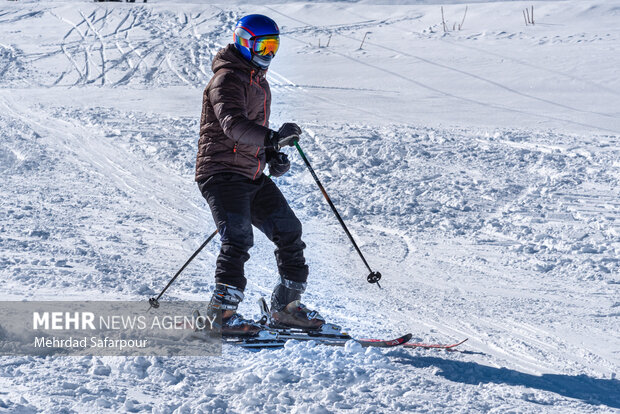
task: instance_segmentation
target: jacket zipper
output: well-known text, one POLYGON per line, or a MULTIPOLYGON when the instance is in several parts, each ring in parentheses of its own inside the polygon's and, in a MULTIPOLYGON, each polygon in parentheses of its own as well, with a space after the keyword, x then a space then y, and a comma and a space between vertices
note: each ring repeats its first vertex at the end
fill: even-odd
MULTIPOLYGON (((257 74, 258 79, 256 83, 263 92, 264 96, 263 106, 264 120, 262 125, 265 126, 267 120, 266 107, 266 103, 267 95, 265 90, 260 84, 260 79, 257 74)), ((257 145, 257 150, 254 157, 258 160, 258 166, 256 171, 253 177, 253 181, 261 170, 261 162, 258 157, 261 147, 257 145)), ((254 80, 254 70, 251 71, 250 78, 250 87, 254 80)), ((236 161, 236 152, 237 144, 236 142, 233 151, 235 154, 234 160, 236 161)))
MULTIPOLYGON (((264 119, 262 126, 266 125, 267 118, 266 109, 266 97, 267 99, 266 90, 261 86, 260 82, 260 78, 257 72, 257 81, 256 83, 261 90, 263 91, 264 97, 263 105, 264 119)), ((250 86, 251 86, 254 80, 254 75, 255 71, 253 70, 252 69, 250 76, 250 86)))
MULTIPOLYGON (((260 78, 258 83, 257 81, 258 86, 260 87, 263 92, 264 96, 263 107, 264 116, 264 120, 262 125, 265 126, 267 121, 266 105, 266 101, 267 97, 266 90, 262 87, 260 83, 260 78)), ((261 169, 261 164, 260 160, 258 156, 260 150, 260 146, 259 146, 255 155, 255 156, 258 160, 258 167, 256 172, 254 176, 255 179, 261 169)))
POLYGON ((262 125, 265 126, 266 124, 267 119, 266 108, 266 99, 267 97, 265 89, 259 84, 261 83, 257 83, 259 87, 260 87, 264 94, 263 110, 264 112, 264 120, 262 125))

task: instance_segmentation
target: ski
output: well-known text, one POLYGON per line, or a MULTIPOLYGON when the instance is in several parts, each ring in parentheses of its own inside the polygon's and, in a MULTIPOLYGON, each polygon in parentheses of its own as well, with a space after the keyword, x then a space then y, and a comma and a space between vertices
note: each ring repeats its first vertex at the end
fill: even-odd
POLYGON ((354 341, 358 343, 363 347, 376 347, 387 348, 399 346, 404 344, 411 339, 412 334, 407 334, 394 339, 385 340, 377 339, 368 340, 364 339, 356 339, 349 336, 339 338, 331 336, 309 335, 294 334, 289 335, 284 332, 266 331, 259 332, 259 335, 252 337, 230 337, 224 339, 224 343, 240 346, 246 348, 260 349, 261 348, 274 348, 283 347, 288 340, 309 341, 313 341, 321 345, 332 346, 344 346, 349 341, 354 341))
POLYGON ((290 328, 270 326, 272 322, 268 305, 265 299, 261 297, 258 302, 261 313, 260 323, 264 325, 265 329, 254 336, 248 337, 232 337, 224 338, 224 342, 230 344, 252 349, 271 348, 283 347, 288 340, 307 341, 313 341, 321 345, 334 346, 343 346, 349 341, 354 341, 358 343, 363 347, 393 347, 402 345, 406 343, 412 338, 412 334, 406 334, 396 338, 387 340, 381 339, 355 339, 345 332, 338 326, 330 323, 326 323, 317 330, 307 330, 299 328, 290 328))
POLYGON ((403 344, 404 347, 411 348, 434 349, 452 349, 462 344, 468 340, 468 338, 465 339, 457 343, 449 344, 441 344, 419 343, 410 343, 410 342, 403 344))
POLYGON ((412 338, 412 334, 408 333, 400 337, 390 340, 381 340, 373 339, 369 340, 365 339, 356 339, 355 341, 359 343, 364 347, 374 347, 389 348, 406 344, 412 338))
MULTIPOLYGON (((411 348, 438 349, 452 349, 464 343, 467 339, 454 344, 441 344, 415 343, 409 342, 413 335, 409 333, 392 339, 354 338, 344 331, 338 326, 330 323, 326 323, 316 330, 309 330, 298 328, 289 328, 268 326, 271 322, 269 308, 265 299, 261 297, 259 303, 262 316, 259 322, 265 327, 256 334, 246 336, 238 335, 222 336, 223 343, 250 349, 282 348, 288 340, 307 341, 313 341, 318 344, 329 346, 343 346, 350 341, 356 342, 365 348, 370 347, 388 348, 400 346, 411 348)), ((193 336, 197 338, 201 336, 200 330, 195 330, 193 336)), ((193 318, 197 318, 201 315, 196 309, 193 313, 193 318)))

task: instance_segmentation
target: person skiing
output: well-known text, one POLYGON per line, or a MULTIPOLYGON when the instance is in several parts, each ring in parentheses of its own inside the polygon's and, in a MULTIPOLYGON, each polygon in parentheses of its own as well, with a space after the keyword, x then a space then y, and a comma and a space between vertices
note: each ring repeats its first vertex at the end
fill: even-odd
POLYGON ((209 306, 208 314, 215 315, 221 311, 223 335, 252 334, 262 329, 260 324, 243 318, 236 310, 243 299, 246 282, 243 265, 250 257, 248 253, 253 244, 252 225, 263 232, 276 246, 275 254, 280 277, 271 297, 271 320, 275 326, 319 329, 325 321, 316 311, 311 311, 300 302, 301 294, 305 291, 308 270, 303 253, 302 226, 277 186, 263 171, 267 163, 270 176, 278 177, 289 171, 290 163, 286 154, 279 151, 282 146, 293 146, 303 131, 294 123, 285 123, 276 131, 269 128, 271 94, 266 74, 270 64, 279 48, 279 28, 273 20, 263 15, 253 14, 241 18, 234 27, 233 42, 220 50, 212 62, 213 76, 204 90, 195 178, 202 194, 209 206, 221 239, 221 247, 216 263, 215 279, 216 284, 209 306))

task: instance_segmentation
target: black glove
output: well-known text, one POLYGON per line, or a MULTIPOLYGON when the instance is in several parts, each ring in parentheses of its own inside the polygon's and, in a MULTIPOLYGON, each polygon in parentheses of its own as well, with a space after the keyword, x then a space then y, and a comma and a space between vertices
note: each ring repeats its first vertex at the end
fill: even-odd
POLYGON ((294 141, 298 140, 302 132, 300 127, 294 123, 284 123, 277 132, 272 131, 267 135, 265 145, 273 147, 277 152, 281 147, 288 146, 294 146, 294 141))
POLYGON ((290 162, 286 154, 282 153, 283 152, 279 152, 274 155, 268 163, 269 167, 269 174, 273 177, 279 177, 283 175, 290 170, 290 162))

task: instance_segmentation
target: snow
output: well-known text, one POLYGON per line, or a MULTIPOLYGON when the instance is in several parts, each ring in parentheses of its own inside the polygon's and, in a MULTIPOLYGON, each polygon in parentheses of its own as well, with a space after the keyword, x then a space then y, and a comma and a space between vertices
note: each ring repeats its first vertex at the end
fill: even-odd
MULTIPOLYGON (((269 74, 274 99, 272 125, 295 120, 305 129, 301 145, 372 266, 383 274, 382 291, 364 281, 367 274, 298 155, 291 149, 292 170, 277 182, 303 223, 311 275, 304 301, 355 336, 388 338, 411 331, 416 341, 448 343, 468 337, 459 352, 363 349, 353 342, 339 348, 290 341, 284 349, 253 352, 225 346, 221 357, 0 357, 0 412, 299 412, 617 412, 620 408, 619 356, 620 352, 620 104, 618 3, 613 1, 467 2, 460 1, 194 2, 160 0, 142 4, 45 1, 7 2, 0 7, 0 296, 4 300, 142 300, 158 292, 214 228, 210 214, 192 178, 203 89, 211 76, 210 62, 240 16, 253 12, 271 15, 282 27, 282 46, 269 74), (462 31, 442 32, 441 3, 450 29, 469 5, 462 31), (526 27, 521 10, 534 4, 536 25, 526 27)), ((258 233, 246 270, 249 282, 241 313, 257 317, 256 299, 269 294, 278 277, 270 243, 258 233)), ((208 300, 219 242, 207 246, 169 291, 169 298, 208 300)))

